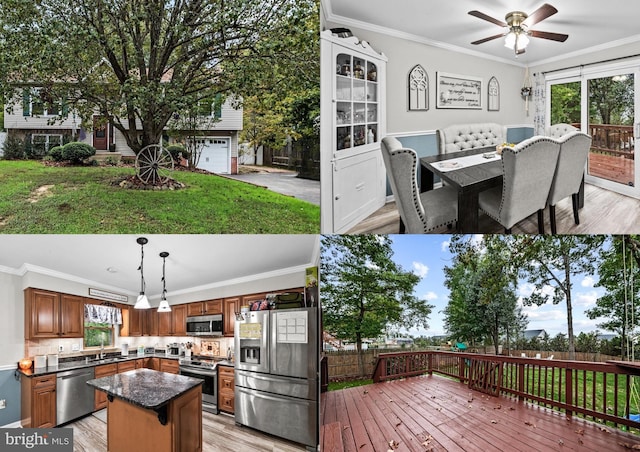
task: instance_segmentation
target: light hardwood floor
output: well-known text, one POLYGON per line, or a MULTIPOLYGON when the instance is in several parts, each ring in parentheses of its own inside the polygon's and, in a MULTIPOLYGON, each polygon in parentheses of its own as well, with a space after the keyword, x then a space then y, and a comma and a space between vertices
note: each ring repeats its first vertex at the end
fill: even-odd
MULTIPOLYGON (((305 451, 304 447, 294 443, 244 427, 236 426, 233 416, 222 415, 216 415, 203 411, 203 452, 231 451, 236 452, 268 452, 292 452, 305 451)), ((93 415, 90 415, 64 426, 73 428, 74 434, 74 452, 107 452, 107 427, 104 421, 93 415)), ((141 432, 139 440, 144 441, 144 432, 141 432)))
MULTIPOLYGON (((619 234, 640 233, 640 200, 625 196, 587 184, 585 188, 585 200, 584 207, 579 211, 580 225, 574 224, 571 202, 571 198, 567 198, 558 203, 556 207, 556 216, 557 230, 559 234, 619 234)), ((383 234, 399 234, 399 216, 394 203, 389 203, 347 232, 351 234, 364 234, 368 233, 383 234)), ((537 215, 535 214, 511 228, 513 234, 538 234, 537 215)), ((496 222, 481 212, 479 219, 479 233, 504 233, 504 228, 496 222)), ((551 233, 548 208, 545 211, 545 233, 551 233)), ((433 232, 444 234, 456 232, 445 227, 433 232)))

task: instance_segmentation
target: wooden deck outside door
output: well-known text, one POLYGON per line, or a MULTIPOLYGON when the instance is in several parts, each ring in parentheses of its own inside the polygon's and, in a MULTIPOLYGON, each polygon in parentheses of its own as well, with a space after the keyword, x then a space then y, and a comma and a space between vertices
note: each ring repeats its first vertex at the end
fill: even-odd
POLYGON ((104 151, 108 150, 108 140, 107 125, 103 118, 99 116, 94 116, 93 121, 93 146, 99 151, 104 151))

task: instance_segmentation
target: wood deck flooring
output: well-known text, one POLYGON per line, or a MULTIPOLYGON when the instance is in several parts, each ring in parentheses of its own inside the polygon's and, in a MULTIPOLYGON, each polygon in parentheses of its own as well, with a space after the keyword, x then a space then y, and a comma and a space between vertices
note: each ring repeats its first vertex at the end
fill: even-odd
POLYGON ((634 160, 623 156, 615 156, 590 152, 588 157, 589 163, 588 162, 589 174, 591 175, 627 185, 634 182, 634 160))
POLYGON ((338 452, 340 439, 345 452, 399 451, 567 451, 571 450, 590 451, 620 451, 640 449, 640 436, 574 417, 570 420, 562 413, 505 397, 493 397, 471 390, 464 384, 438 376, 423 376, 328 392, 322 395, 322 417, 321 442, 327 452, 338 452))
MULTIPOLYGON (((580 225, 575 225, 570 197, 559 202, 556 209, 557 230, 559 234, 619 234, 640 233, 640 200, 587 184, 585 188, 585 206, 579 211, 580 219, 580 225)), ((348 234, 399 234, 399 216, 394 202, 387 204, 350 230, 348 234)), ((512 227, 513 234, 538 234, 537 215, 535 214, 512 227)), ((504 233, 504 228, 492 219, 480 212, 479 219, 479 233, 504 233)), ((545 232, 550 234, 548 207, 545 211, 545 232)), ((433 233, 448 234, 456 231, 443 227, 433 233)))
MULTIPOLYGON (((216 415, 203 411, 203 452, 226 452, 230 451, 237 452, 293 452, 306 451, 303 446, 245 427, 236 426, 234 416, 216 415)), ((90 415, 64 426, 73 428, 74 444, 74 452, 107 452, 107 426, 105 422, 95 415, 90 415)), ((144 441, 145 432, 141 432, 138 440, 144 441)))

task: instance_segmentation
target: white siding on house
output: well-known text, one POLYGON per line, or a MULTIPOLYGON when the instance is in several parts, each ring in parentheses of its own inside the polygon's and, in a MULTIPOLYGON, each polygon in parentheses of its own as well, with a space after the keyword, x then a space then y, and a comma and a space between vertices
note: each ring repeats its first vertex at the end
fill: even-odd
POLYGON ((234 109, 231 102, 228 98, 223 105, 221 111, 221 120, 214 123, 211 129, 214 130, 243 130, 243 108, 234 109))
MULTIPOLYGON (((14 129, 39 129, 43 130, 50 129, 67 129, 72 130, 74 121, 71 113, 68 118, 61 122, 57 121, 51 125, 47 123, 54 117, 41 117, 23 116, 22 104, 15 104, 12 112, 5 111, 4 122, 4 126, 5 130, 14 129)), ((77 129, 79 129, 80 119, 75 119, 77 129)))

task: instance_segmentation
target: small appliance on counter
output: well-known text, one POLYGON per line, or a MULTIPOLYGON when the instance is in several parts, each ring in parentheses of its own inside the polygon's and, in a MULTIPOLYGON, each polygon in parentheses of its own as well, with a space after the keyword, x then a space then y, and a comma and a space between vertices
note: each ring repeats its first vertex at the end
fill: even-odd
POLYGON ((123 343, 121 346, 121 356, 128 356, 129 352, 129 348, 127 343, 123 343))
POLYGON ((137 347, 137 355, 140 356, 144 356, 145 354, 145 347, 141 345, 137 347))
POLYGON ((180 347, 178 343, 171 343, 166 346, 166 355, 169 356, 180 356, 180 347))

